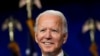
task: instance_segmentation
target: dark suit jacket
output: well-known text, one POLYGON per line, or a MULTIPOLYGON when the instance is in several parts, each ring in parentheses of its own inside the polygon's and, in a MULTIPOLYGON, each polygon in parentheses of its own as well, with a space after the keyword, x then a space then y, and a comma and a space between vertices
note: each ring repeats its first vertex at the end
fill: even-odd
POLYGON ((68 54, 64 52, 64 56, 70 56, 68 54))
POLYGON ((64 52, 64 56, 70 56, 68 54, 64 52))

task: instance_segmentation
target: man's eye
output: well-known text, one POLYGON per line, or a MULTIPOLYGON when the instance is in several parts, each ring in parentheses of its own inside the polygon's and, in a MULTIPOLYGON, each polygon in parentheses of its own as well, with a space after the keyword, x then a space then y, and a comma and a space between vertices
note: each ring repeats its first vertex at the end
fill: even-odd
POLYGON ((40 32, 44 32, 46 30, 42 29, 44 30, 40 30, 40 32))
POLYGON ((51 30, 54 32, 59 32, 56 30, 51 30))

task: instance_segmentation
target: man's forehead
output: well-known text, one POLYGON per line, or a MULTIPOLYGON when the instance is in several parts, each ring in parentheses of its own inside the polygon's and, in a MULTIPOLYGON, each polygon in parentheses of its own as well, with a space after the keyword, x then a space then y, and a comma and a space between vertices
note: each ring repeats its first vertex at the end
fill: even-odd
POLYGON ((42 23, 45 22, 50 23, 50 24, 54 22, 57 23, 61 23, 62 21, 61 17, 56 15, 53 15, 49 14, 51 15, 47 14, 45 15, 43 15, 39 18, 38 23, 42 23))

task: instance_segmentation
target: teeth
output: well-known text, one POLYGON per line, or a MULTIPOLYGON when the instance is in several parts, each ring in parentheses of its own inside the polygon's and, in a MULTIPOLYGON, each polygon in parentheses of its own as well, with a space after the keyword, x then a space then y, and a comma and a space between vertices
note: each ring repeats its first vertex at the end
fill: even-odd
POLYGON ((50 44, 52 44, 48 42, 43 43, 47 45, 50 44))

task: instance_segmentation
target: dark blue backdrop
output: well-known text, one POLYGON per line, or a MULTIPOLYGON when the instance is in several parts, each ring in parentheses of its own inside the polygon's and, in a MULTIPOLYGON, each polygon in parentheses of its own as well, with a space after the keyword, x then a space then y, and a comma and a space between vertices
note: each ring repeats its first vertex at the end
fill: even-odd
MULTIPOLYGON (((53 9, 58 10, 62 12, 63 12, 66 17, 68 21, 68 39, 66 43, 66 44, 63 45, 64 52, 65 50, 69 55, 70 56, 92 56, 90 52, 89 51, 90 41, 89 32, 87 32, 84 34, 82 34, 82 26, 85 21, 89 18, 91 17, 92 18, 96 20, 100 20, 100 5, 99 3, 87 4, 80 4, 82 3, 78 4, 74 3, 74 4, 63 5, 59 6, 46 6, 41 9, 35 8, 33 8, 32 13, 32 17, 34 21, 35 19, 39 13, 45 10, 49 9, 53 9)), ((29 32, 28 28, 26 24, 27 17, 27 13, 25 8, 19 8, 18 10, 14 11, 9 11, 0 13, 0 56, 11 56, 11 54, 12 54, 8 48, 9 47, 7 47, 10 42, 9 40, 8 29, 4 31, 1 30, 2 24, 5 20, 7 18, 11 16, 16 19, 19 20, 22 25, 23 29, 23 31, 21 31, 21 32, 16 29, 15 30, 15 36, 14 38, 15 40, 19 45, 21 53, 22 56, 26 56, 25 51, 27 47, 28 43, 27 40, 28 42, 28 38, 31 38, 29 34, 29 32)), ((96 31, 95 34, 96 32, 95 37, 96 43, 98 47, 99 56, 100 56, 100 33, 97 29, 96 31)), ((36 43, 32 43, 31 46, 32 50, 34 50, 38 52, 39 56, 41 55, 40 50, 37 44, 36 43)))

